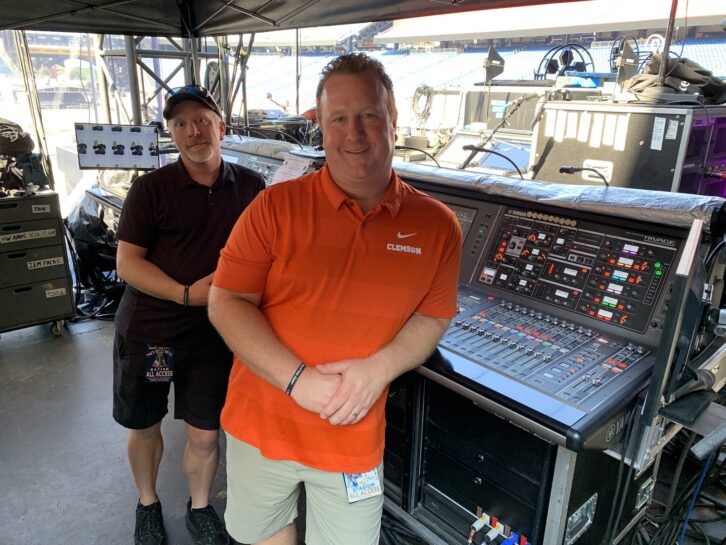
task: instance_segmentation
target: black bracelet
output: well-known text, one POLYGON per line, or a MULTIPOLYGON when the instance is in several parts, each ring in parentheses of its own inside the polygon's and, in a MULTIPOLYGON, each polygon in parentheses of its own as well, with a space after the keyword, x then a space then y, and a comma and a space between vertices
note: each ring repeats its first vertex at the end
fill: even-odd
POLYGON ((189 287, 188 285, 184 285, 183 300, 183 306, 188 308, 189 304, 189 287))
POLYGON ((295 371, 290 380, 285 390, 285 394, 289 396, 291 395, 293 388, 304 370, 306 366, 304 363, 300 363, 300 364, 295 371))

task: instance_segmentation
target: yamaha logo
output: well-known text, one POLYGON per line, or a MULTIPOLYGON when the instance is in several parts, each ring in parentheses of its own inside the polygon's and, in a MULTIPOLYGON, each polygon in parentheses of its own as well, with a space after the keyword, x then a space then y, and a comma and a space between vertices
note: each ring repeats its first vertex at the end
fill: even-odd
POLYGON ((666 239, 661 237, 646 235, 644 238, 645 242, 647 242, 665 245, 672 247, 675 245, 674 240, 666 239))

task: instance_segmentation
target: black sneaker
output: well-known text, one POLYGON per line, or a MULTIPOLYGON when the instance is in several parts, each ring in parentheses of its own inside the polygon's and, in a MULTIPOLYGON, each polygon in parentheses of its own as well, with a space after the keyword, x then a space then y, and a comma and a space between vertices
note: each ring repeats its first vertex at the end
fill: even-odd
POLYGON ((187 505, 186 526, 191 534, 196 545, 228 545, 230 542, 230 537, 214 509, 211 505, 200 509, 191 509, 191 498, 187 505))
POLYGON ((161 503, 159 501, 148 506, 144 506, 139 502, 136 509, 136 524, 134 536, 134 545, 167 545, 167 540, 166 534, 163 523, 161 503))

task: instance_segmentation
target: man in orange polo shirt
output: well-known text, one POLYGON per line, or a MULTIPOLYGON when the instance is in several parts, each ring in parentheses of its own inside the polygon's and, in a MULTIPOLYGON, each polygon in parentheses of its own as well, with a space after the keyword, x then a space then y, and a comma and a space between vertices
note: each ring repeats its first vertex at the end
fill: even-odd
POLYGON ((462 235, 454 214, 442 204, 402 182, 391 169, 397 119, 392 84, 380 63, 358 53, 335 58, 323 71, 317 93, 318 115, 325 137, 326 165, 322 170, 267 189, 244 211, 220 256, 209 300, 210 319, 236 354, 221 422, 227 434, 228 501, 225 517, 229 534, 243 544, 294 545, 294 522, 299 482, 305 484, 307 501, 306 545, 377 545, 380 528, 386 394, 391 380, 422 363, 435 347, 456 312, 456 293, 462 235))

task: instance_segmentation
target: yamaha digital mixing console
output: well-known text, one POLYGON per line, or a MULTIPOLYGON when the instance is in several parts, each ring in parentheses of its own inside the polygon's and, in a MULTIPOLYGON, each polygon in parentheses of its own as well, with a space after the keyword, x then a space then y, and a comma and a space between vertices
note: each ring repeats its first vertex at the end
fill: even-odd
POLYGON ((598 218, 540 206, 523 206, 471 201, 466 203, 454 196, 431 193, 455 210, 465 232, 463 276, 468 282, 459 288, 459 313, 440 343, 440 352, 451 368, 448 374, 459 375, 480 388, 506 395, 519 412, 518 420, 531 419, 563 437, 567 448, 582 449, 593 425, 641 387, 653 361, 652 355, 665 320, 671 274, 688 231, 602 217, 598 218))
POLYGON ((414 166, 396 165, 400 177, 447 205, 457 216, 464 236, 457 312, 433 356, 416 372, 400 378, 390 387, 385 458, 386 510, 410 524, 426 542, 439 545, 451 543, 515 543, 522 545, 600 545, 620 539, 643 513, 652 494, 659 458, 657 454, 629 478, 623 480, 624 442, 630 433, 637 440, 638 419, 636 414, 659 362, 671 357, 669 327, 683 312, 681 301, 698 306, 691 315, 703 315, 703 251, 709 233, 697 230, 723 212, 724 199, 682 195, 674 196, 624 189, 559 189, 536 182, 503 181, 495 176, 465 176, 441 169, 430 174, 414 166), (482 534, 471 535, 476 520, 484 521, 482 534), (678 281, 683 273, 691 282, 678 281))

